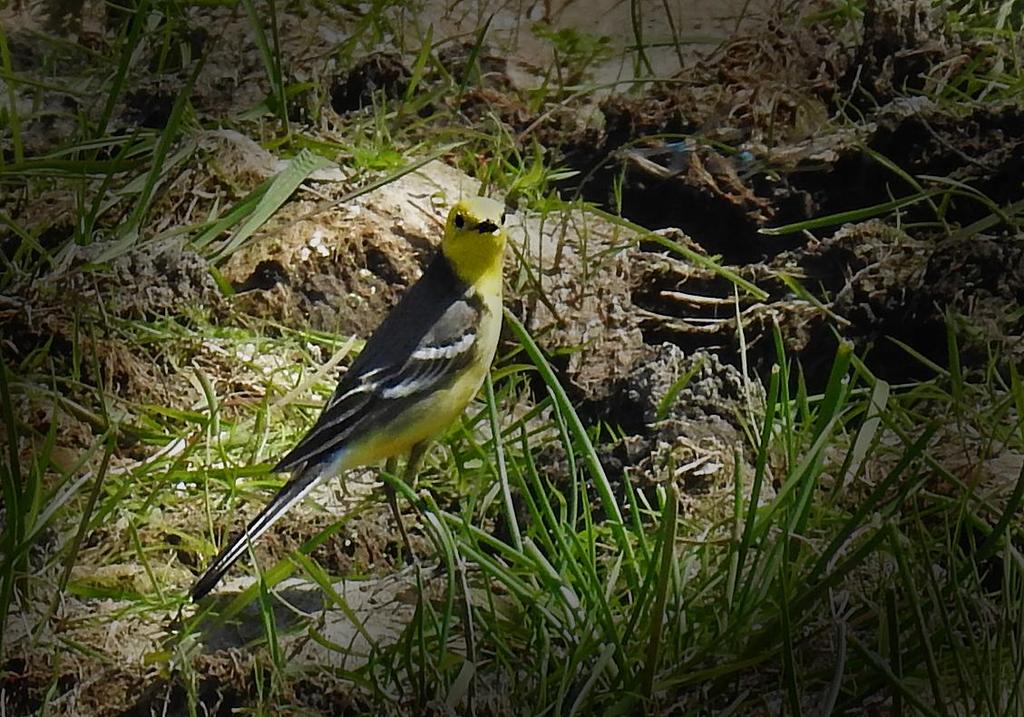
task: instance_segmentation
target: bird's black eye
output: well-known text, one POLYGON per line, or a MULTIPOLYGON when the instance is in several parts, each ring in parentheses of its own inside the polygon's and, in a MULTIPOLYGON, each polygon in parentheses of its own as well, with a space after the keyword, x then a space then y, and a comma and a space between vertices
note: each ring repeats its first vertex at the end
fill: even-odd
POLYGON ((504 212, 503 212, 500 219, 500 223, 503 225, 505 223, 507 214, 504 212))
POLYGON ((456 214, 454 221, 455 226, 460 229, 464 227, 465 222, 465 218, 460 214, 456 214))

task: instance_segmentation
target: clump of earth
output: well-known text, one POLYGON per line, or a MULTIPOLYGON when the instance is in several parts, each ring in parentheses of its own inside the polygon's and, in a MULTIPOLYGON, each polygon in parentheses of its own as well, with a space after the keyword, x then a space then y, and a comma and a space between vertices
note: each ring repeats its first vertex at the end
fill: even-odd
MULTIPOLYGON (((684 81, 646 83, 640 92, 616 87, 536 108, 527 101, 540 85, 536 33, 510 56, 498 44, 516 29, 506 15, 496 15, 494 42, 446 44, 438 58, 448 74, 474 79, 463 92, 419 109, 455 115, 455 129, 495 122, 522 149, 536 144, 546 163, 575 171, 556 183, 563 200, 584 199, 625 220, 571 206, 538 213, 510 192, 510 266, 530 266, 532 273, 508 271, 505 302, 551 357, 560 379, 587 424, 614 421, 622 436, 597 448, 618 496, 675 481, 684 488, 685 511, 713 525, 727 514, 735 474, 750 475, 752 455, 744 436, 763 410, 763 380, 777 359, 771 332, 777 328, 791 357, 801 361, 810 390, 821 387, 840 339, 869 354, 872 370, 891 381, 913 379, 925 370, 900 343, 943 365, 950 323, 961 329, 964 370, 982 371, 994 344, 1006 361, 1024 361, 1024 238, 990 207, 1019 207, 1024 166, 1024 114, 1018 106, 990 104, 960 113, 924 98, 971 50, 943 38, 925 4, 873 0, 857 37, 836 36, 829 26, 771 22, 710 22, 727 41, 677 59, 671 48, 647 58, 654 68, 684 64, 684 81), (775 235, 762 230, 888 202, 912 190, 887 164, 917 175, 938 175, 970 187, 990 203, 953 198, 937 221, 935 207, 923 200, 903 207, 900 223, 873 218, 775 235), (843 123, 838 102, 852 96, 862 119, 843 123), (764 293, 749 291, 709 263, 712 259, 764 293), (981 226, 970 233, 935 228, 981 226)), ((108 244, 62 245, 74 224, 75 194, 55 187, 32 197, 3 197, 0 208, 56 253, 52 267, 9 284, 0 303, 5 361, 24 367, 45 346, 61 367, 76 365, 82 385, 106 386, 125 401, 188 412, 206 408, 200 373, 241 402, 265 395, 268 377, 308 359, 336 372, 328 351, 312 348, 308 355, 264 355, 256 345, 240 352, 214 336, 173 347, 111 330, 122 319, 174 324, 272 322, 287 329, 366 337, 431 259, 446 204, 482 188, 450 154, 355 198, 345 163, 314 175, 247 243, 211 268, 206 251, 179 240, 145 242, 103 263, 108 244)), ((415 55, 373 51, 347 64, 336 51, 348 28, 323 7, 303 17, 282 11, 280 30, 292 80, 315 88, 290 101, 289 114, 328 141, 342 141, 346 119, 364 117, 404 97, 415 74, 415 55)), ((204 129, 169 176, 153 208, 163 228, 200 222, 215 196, 230 205, 281 171, 286 161, 239 131, 204 129)), ((224 7, 194 7, 182 25, 167 29, 176 53, 210 49, 209 68, 197 78, 192 107, 203 120, 237 116, 266 100, 261 57, 244 18, 224 7)), ((89 660, 67 658, 61 679, 75 686, 67 709, 93 715, 110 705, 145 713, 179 688, 146 670, 145 656, 160 651, 173 617, 161 614, 117 622, 123 640, 108 671, 89 660)), ((340 588, 357 615, 407 614, 411 578, 397 559, 397 538, 380 512, 364 511, 318 548, 315 559, 333 572, 372 574, 340 588)), ((85 388, 71 386, 58 398, 19 397, 18 412, 43 436, 52 422, 59 426, 53 461, 69 470, 105 425, 85 388)), ((71 73, 124 17, 94 6, 70 4, 78 40, 50 65, 33 39, 39 18, 8 23, 17 72, 71 73)), ((112 119, 112 129, 165 126, 182 82, 174 58, 151 48, 112 119)), ((339 514, 367 502, 377 485, 371 470, 352 478, 349 494, 327 485, 314 498, 320 509, 304 509, 302 528, 278 526, 255 549, 265 564, 289 554, 339 514)), ((207 634, 199 691, 206 705, 244 705, 252 685, 240 646, 247 635, 207 634)), ((195 547, 168 539, 206 516, 153 509, 137 536, 174 545, 172 566, 159 573, 170 589, 185 590, 202 561, 195 547)), ((26 154, 43 153, 67 136, 81 97, 44 95, 45 117, 24 126, 26 154)), ((50 657, 30 650, 4 664, 16 706, 34 706, 50 687, 50 657)), ((126 470, 153 454, 123 406, 110 470, 126 470)), ((96 587, 144 588, 148 575, 130 559, 85 576, 96 587)), ((591 71, 605 80, 624 79, 626 62, 596 42, 592 67, 567 68, 574 83, 591 71)), ((65 625, 85 615, 114 615, 119 603, 70 598, 59 606, 65 625)), ((129 525, 115 519, 92 537, 130 557, 129 525)), ((554 481, 565 475, 566 456, 551 447, 538 456, 539 468, 554 481)), ((110 644, 110 633, 86 626, 62 637, 92 646, 110 644)), ((321 690, 319 709, 358 709, 351 695, 321 690)), ((440 28, 472 28, 472 18, 432 10, 440 28)), ((125 205, 98 219, 97 232, 111 229, 132 211, 125 205)), ((588 22, 570 2, 548 22, 588 22)), ((237 529, 259 508, 251 502, 228 518, 237 529)), ((10 259, 19 239, 3 226, 0 245, 10 259)), ((324 630, 338 642, 354 638, 339 622, 324 630)), ((325 660, 314 644, 302 644, 302 659, 325 660)), ((299 585, 287 585, 297 603, 315 599, 299 585)), ((427 590, 441 590, 445 576, 429 575, 427 590)), ((387 640, 392 626, 376 624, 374 637, 387 640)), ((38 445, 19 445, 26 463, 38 445)), ((59 544, 51 534, 39 550, 59 544)))

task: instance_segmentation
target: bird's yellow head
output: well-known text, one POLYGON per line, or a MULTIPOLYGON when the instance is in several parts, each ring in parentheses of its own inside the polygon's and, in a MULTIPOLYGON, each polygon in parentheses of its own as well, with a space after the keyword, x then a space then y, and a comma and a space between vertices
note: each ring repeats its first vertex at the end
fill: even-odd
POLYGON ((484 197, 469 197, 457 202, 449 213, 441 246, 441 250, 452 266, 456 274, 466 283, 473 284, 495 277, 500 281, 506 235, 503 226, 505 215, 503 203, 484 197))

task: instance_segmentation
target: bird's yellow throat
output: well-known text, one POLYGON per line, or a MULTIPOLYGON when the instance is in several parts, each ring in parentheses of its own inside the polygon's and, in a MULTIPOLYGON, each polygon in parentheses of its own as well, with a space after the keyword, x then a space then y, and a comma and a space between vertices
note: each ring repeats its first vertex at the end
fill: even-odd
POLYGON ((493 282, 501 283, 502 261, 506 238, 502 225, 504 217, 504 207, 500 202, 484 197, 470 197, 462 200, 455 204, 449 213, 441 246, 442 253, 448 260, 457 276, 465 283, 476 286, 493 282))

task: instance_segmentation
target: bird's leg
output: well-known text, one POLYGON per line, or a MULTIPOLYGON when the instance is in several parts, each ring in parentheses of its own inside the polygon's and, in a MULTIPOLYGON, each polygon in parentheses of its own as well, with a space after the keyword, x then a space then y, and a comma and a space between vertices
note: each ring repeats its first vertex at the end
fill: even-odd
MULTIPOLYGON (((409 542, 397 501, 397 495, 395 490, 390 482, 384 481, 384 488, 388 504, 392 513, 393 519, 397 526, 402 537, 407 550, 409 549, 409 542)), ((391 457, 386 460, 385 467, 385 472, 390 476, 394 477, 396 473, 397 461, 396 457, 391 457)))
MULTIPOLYGON (((385 482, 385 490, 387 499, 396 523, 411 561, 414 562, 418 559, 412 547, 399 510, 396 491, 390 483, 385 482)), ((402 479, 404 483, 409 483, 415 476, 426 450, 427 442, 422 442, 411 449, 402 479)), ((385 465, 385 469, 390 475, 394 475, 397 459, 389 458, 385 465)))

